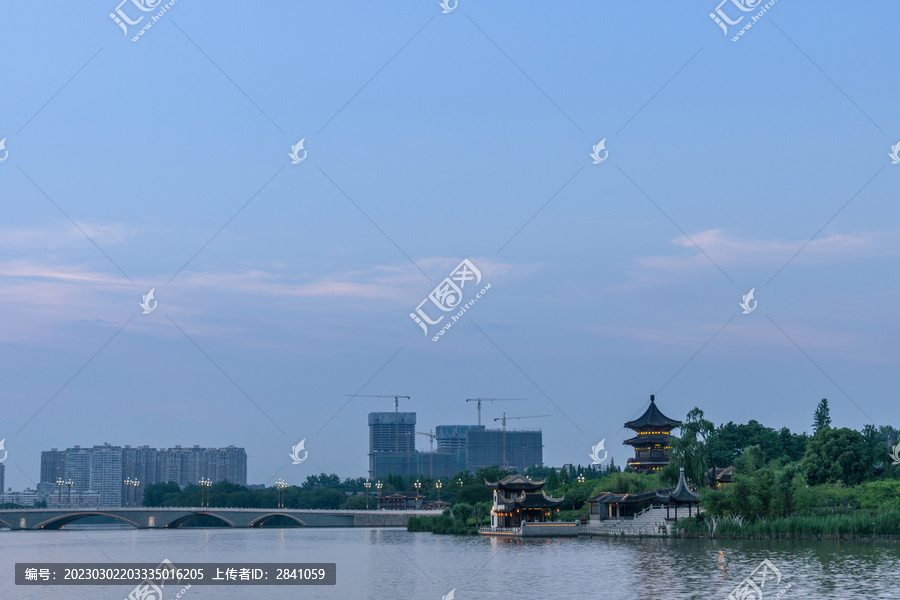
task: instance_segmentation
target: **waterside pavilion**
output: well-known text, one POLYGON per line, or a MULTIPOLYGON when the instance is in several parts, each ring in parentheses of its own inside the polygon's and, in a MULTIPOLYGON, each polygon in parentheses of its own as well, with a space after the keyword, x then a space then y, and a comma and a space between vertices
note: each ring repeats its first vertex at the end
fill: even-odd
POLYGON ((666 521, 673 520, 670 515, 670 509, 674 506, 674 520, 677 521, 677 507, 687 505, 690 517, 693 507, 699 503, 699 497, 697 493, 691 490, 686 481, 682 466, 678 483, 675 488, 663 488, 630 494, 616 494, 608 492, 602 492, 588 499, 590 510, 590 524, 596 524, 603 520, 632 519, 652 507, 666 507, 666 521))
POLYGON ((531 480, 520 474, 512 474, 496 482, 484 482, 493 493, 493 505, 491 511, 491 529, 519 528, 522 523, 542 523, 551 521, 554 512, 558 512, 564 498, 553 498, 543 493, 544 481, 531 480))

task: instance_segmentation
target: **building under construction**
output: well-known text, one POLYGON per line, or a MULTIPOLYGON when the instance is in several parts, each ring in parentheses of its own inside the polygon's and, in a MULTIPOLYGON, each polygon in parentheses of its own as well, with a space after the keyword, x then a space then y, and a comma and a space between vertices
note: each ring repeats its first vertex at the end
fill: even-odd
POLYGON ((419 452, 415 450, 416 422, 416 413, 409 412, 391 413, 369 413, 370 442, 369 447, 369 478, 379 479, 389 475, 422 475, 430 477, 449 477, 466 470, 474 472, 479 468, 495 466, 522 472, 528 467, 542 464, 542 432, 537 430, 520 431, 516 430, 487 429, 482 425, 438 425, 433 436, 437 444, 437 452, 419 452))
POLYGON ((369 474, 372 479, 389 474, 395 474, 396 462, 404 464, 415 460, 411 455, 415 455, 415 436, 416 412, 374 412, 368 414, 369 436, 369 474), (390 472, 381 472, 385 465, 389 465, 390 472), (380 464, 381 468, 376 468, 376 464, 380 464))

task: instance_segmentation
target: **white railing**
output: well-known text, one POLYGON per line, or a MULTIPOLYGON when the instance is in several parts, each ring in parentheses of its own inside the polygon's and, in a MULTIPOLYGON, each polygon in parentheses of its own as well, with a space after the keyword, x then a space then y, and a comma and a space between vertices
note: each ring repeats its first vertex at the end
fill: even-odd
POLYGON ((521 531, 521 527, 513 528, 489 527, 480 527, 478 532, 484 532, 507 533, 517 533, 521 531))

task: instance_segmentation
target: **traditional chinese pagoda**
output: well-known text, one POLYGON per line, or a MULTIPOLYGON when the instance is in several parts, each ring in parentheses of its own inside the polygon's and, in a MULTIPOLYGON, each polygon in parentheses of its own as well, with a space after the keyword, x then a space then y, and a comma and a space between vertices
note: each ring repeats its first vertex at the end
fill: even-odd
POLYGON ((622 443, 635 447, 635 457, 628 459, 627 465, 640 472, 648 472, 655 471, 667 465, 669 461, 670 440, 671 430, 680 427, 681 422, 665 416, 658 408, 655 403, 655 396, 650 395, 650 404, 644 414, 635 420, 624 423, 626 427, 633 430, 638 434, 622 443))
POLYGON ((493 483, 485 481, 486 486, 493 491, 493 504, 491 512, 491 528, 517 528, 523 523, 542 523, 551 520, 552 513, 558 510, 559 505, 564 501, 564 497, 559 499, 550 497, 543 492, 544 482, 529 479, 520 474, 512 474, 499 481, 493 483))

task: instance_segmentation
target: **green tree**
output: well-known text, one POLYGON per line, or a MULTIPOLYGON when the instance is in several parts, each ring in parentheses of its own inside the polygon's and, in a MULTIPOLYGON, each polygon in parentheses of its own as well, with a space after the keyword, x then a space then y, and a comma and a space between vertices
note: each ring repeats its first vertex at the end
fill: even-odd
POLYGON ((143 506, 153 507, 174 506, 168 503, 181 493, 181 487, 175 482, 171 482, 150 484, 144 487, 143 506))
POLYGON ((856 485, 862 482, 871 472, 869 445, 865 437, 860 432, 847 428, 839 428, 835 429, 825 426, 818 431, 809 441, 802 463, 809 485, 817 485, 827 483, 842 483, 846 485, 856 485))
POLYGON ((559 478, 555 469, 551 468, 551 469, 547 477, 545 487, 549 490, 556 489, 559 485, 559 478))
MULTIPOLYGON (((356 494, 346 498, 345 502, 341 505, 341 509, 348 510, 363 510, 367 508, 366 494, 356 494)), ((375 507, 376 505, 372 498, 369 498, 369 503, 368 505, 370 509, 375 507)))
POLYGON ((823 397, 820 401, 814 414, 813 430, 816 435, 822 428, 830 427, 831 423, 830 412, 827 399, 823 397))
POLYGON ((692 446, 689 450, 692 456, 693 473, 691 478, 695 481, 704 481, 703 477, 708 469, 715 467, 713 452, 713 438, 715 434, 715 427, 713 423, 705 419, 703 411, 696 406, 688 413, 685 421, 681 427, 682 437, 687 439, 692 446))
POLYGON ((470 517, 472 516, 473 510, 473 505, 468 503, 458 503, 452 507, 451 512, 453 517, 464 522, 470 517))

